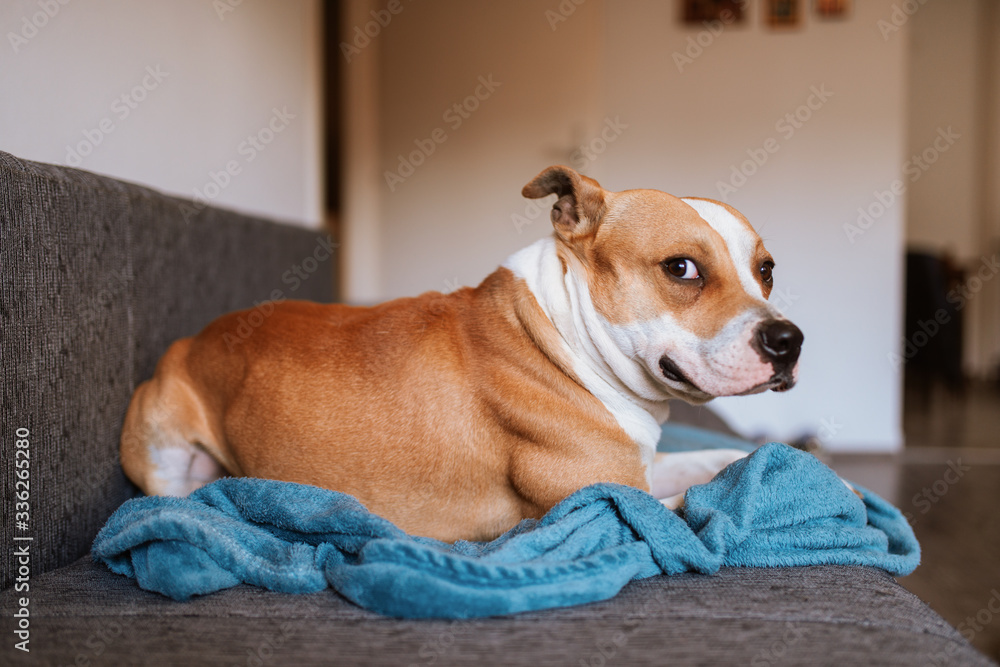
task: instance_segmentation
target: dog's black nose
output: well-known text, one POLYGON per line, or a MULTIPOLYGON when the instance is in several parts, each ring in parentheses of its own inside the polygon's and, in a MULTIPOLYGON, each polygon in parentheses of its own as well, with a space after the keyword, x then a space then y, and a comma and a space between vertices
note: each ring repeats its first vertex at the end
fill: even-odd
POLYGON ((771 320, 761 323, 758 327, 756 335, 757 348, 763 359, 778 364, 790 366, 796 362, 799 356, 804 337, 800 329, 787 320, 771 320))

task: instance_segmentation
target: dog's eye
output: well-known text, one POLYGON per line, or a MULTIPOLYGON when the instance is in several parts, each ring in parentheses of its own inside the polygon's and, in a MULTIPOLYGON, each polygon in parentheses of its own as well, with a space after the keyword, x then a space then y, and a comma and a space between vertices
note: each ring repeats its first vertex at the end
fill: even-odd
POLYGON ((664 261, 664 266, 667 272, 678 278, 686 280, 693 280, 700 277, 697 266, 692 260, 683 258, 664 261))
POLYGON ((773 281, 772 271, 774 267, 774 263, 766 260, 760 267, 760 273, 762 280, 765 285, 771 285, 773 281))

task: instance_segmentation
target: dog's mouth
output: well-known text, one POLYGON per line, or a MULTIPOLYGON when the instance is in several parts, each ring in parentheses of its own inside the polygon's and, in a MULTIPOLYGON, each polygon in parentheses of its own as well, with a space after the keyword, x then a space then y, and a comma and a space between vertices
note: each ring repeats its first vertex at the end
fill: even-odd
POLYGON ((770 390, 777 392, 784 392, 790 390, 796 382, 790 373, 783 372, 781 373, 776 373, 768 382, 770 390))
POLYGON ((659 365, 660 369, 664 377, 669 380, 686 384, 691 386, 697 388, 691 380, 687 378, 677 365, 667 356, 665 355, 660 358, 659 365))
MULTIPOLYGON (((791 370, 784 369, 776 372, 766 381, 736 395, 748 395, 760 393, 767 391, 782 392, 790 390, 796 383, 791 370)), ((675 362, 669 356, 663 355, 659 361, 659 367, 664 378, 671 381, 686 384, 696 391, 701 391, 697 385, 687 377, 675 362)))
POLYGON ((775 373, 775 374, 767 381, 739 394, 740 396, 749 395, 766 392, 766 391, 783 392, 790 390, 795 385, 795 381, 791 374, 786 372, 775 373))

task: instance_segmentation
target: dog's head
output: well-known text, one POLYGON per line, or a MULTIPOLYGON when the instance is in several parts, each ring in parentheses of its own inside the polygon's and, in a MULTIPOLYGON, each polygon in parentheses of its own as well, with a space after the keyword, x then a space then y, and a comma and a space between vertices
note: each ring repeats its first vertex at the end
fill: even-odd
MULTIPOLYGON (((605 337, 623 356, 636 362, 646 378, 619 378, 628 385, 652 385, 665 394, 698 403, 719 396, 788 390, 796 381, 803 334, 767 301, 772 289, 774 261, 747 220, 733 208, 710 199, 680 198, 655 190, 605 191, 597 182, 563 165, 547 168, 523 188, 523 196, 533 199, 557 194, 551 213, 558 251, 566 270, 585 283, 600 332, 590 331, 591 337, 605 337)), ((631 368, 616 374, 638 373, 631 368)))

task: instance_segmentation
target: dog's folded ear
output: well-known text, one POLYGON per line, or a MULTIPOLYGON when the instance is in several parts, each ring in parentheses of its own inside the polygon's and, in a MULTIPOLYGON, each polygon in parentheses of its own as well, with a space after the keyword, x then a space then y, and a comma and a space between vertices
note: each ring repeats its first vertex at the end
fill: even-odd
POLYGON ((598 182, 566 166, 553 166, 544 170, 522 189, 522 195, 527 198, 538 199, 554 193, 559 197, 551 210, 551 220, 556 231, 565 241, 574 241, 595 234, 605 210, 604 190, 598 182))

